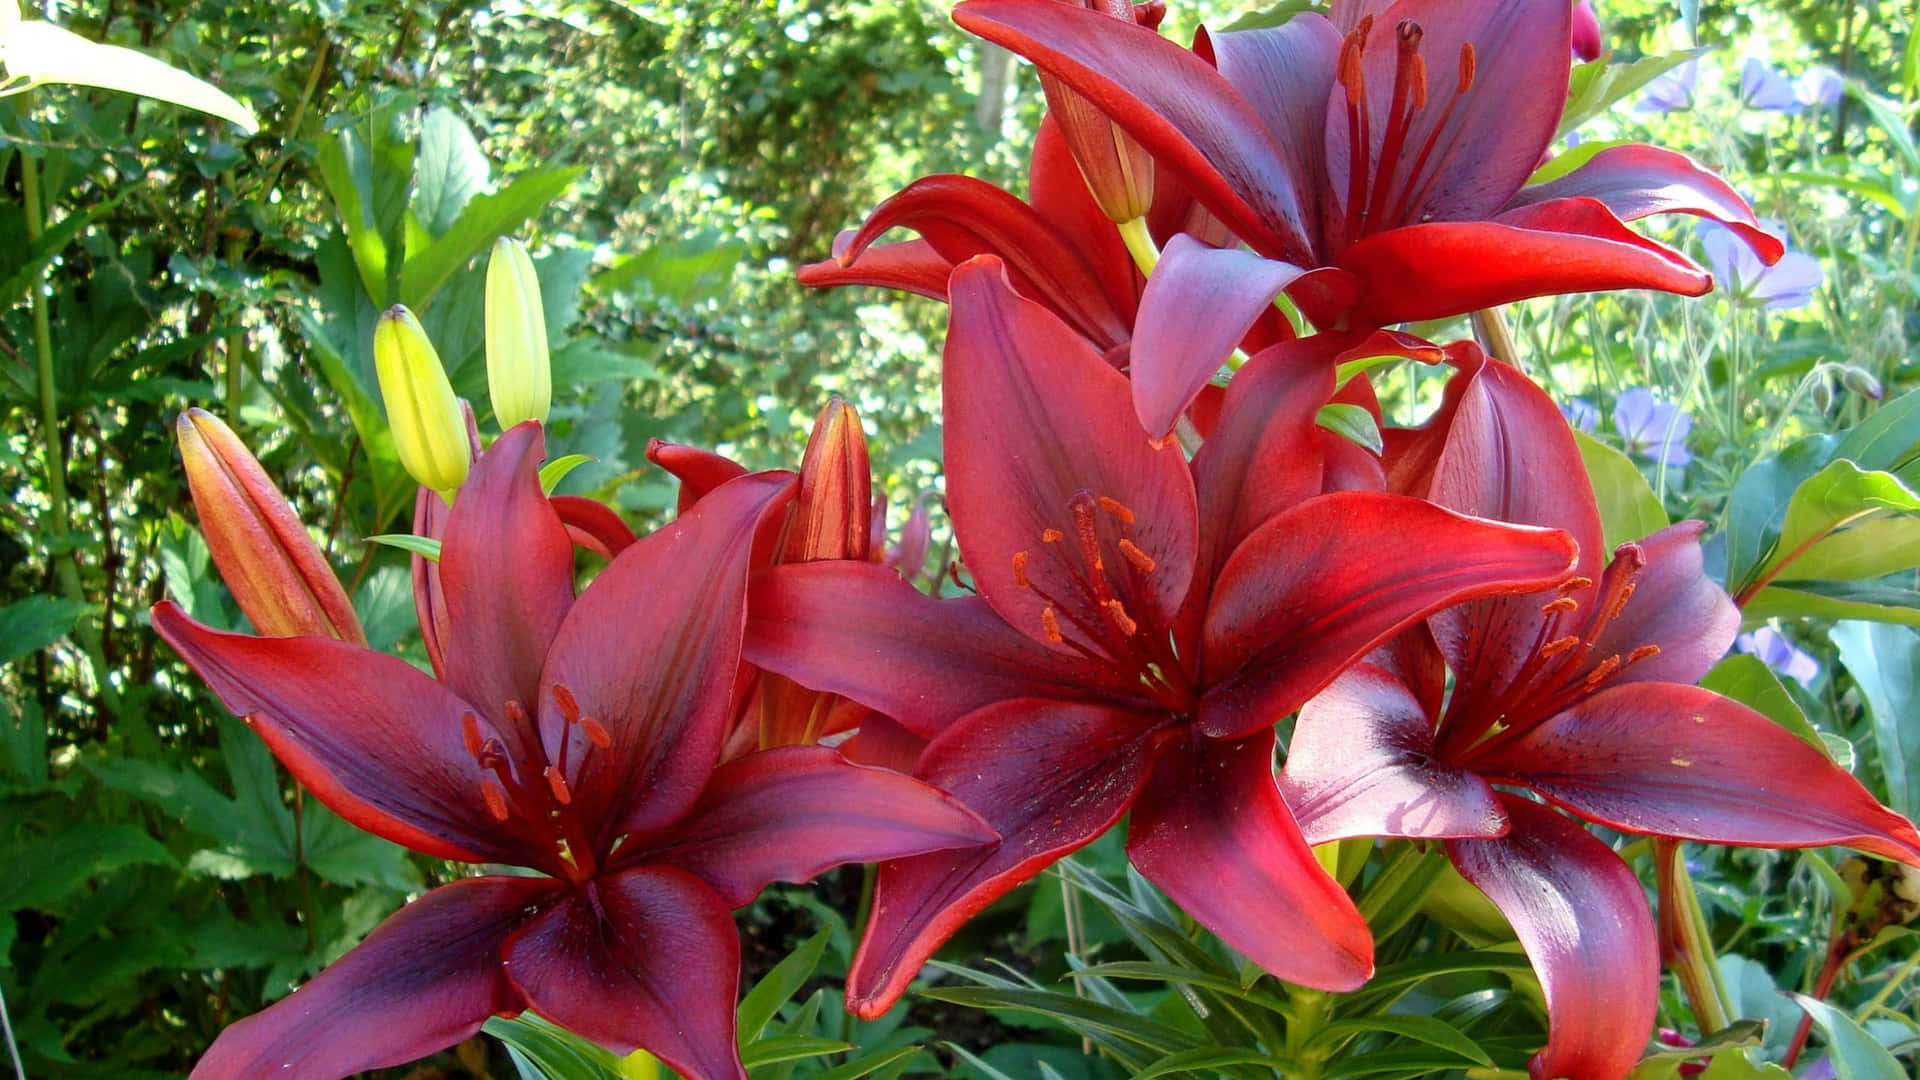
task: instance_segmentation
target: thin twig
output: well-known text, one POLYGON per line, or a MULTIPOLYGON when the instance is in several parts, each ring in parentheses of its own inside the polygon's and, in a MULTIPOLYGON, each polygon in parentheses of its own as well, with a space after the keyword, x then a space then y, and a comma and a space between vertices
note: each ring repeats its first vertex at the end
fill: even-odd
POLYGON ((0 1034, 4 1035, 16 1080, 26 1080, 22 1060, 9 1019, 3 991, 0 991, 0 1034))

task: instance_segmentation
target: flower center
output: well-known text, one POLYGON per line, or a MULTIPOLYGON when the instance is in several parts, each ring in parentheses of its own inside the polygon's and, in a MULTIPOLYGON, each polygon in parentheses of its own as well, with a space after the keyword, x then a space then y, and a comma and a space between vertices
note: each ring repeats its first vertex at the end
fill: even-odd
POLYGON ((1011 558, 1015 586, 1034 592, 1044 603, 1039 626, 1045 639, 1074 651, 1090 661, 1136 672, 1143 691, 1177 713, 1190 711, 1194 695, 1165 627, 1157 625, 1146 605, 1157 563, 1137 542, 1135 511, 1115 499, 1082 489, 1068 501, 1066 528, 1043 527, 1036 547, 1015 552, 1011 558))
POLYGON ((1427 112, 1429 103, 1427 63, 1420 50, 1424 32, 1417 20, 1403 19, 1395 26, 1396 61, 1379 158, 1372 160, 1373 117, 1366 91, 1364 51, 1375 22, 1369 14, 1344 39, 1335 74, 1345 93, 1350 151, 1344 242, 1350 244, 1370 234, 1404 223, 1408 214, 1425 200, 1440 173, 1427 167, 1457 105, 1474 86, 1478 60, 1472 42, 1461 43, 1456 84, 1416 150, 1408 145, 1416 122, 1427 112))
MULTIPOLYGON (((554 701, 563 721, 557 758, 541 768, 538 781, 517 768, 499 733, 473 711, 462 714, 461 723, 464 745, 481 772, 479 780, 483 800, 494 820, 503 824, 518 817, 532 826, 537 835, 551 845, 570 878, 583 881, 594 873, 594 857, 583 822, 573 807, 573 793, 567 780, 569 755, 576 729, 586 740, 578 763, 583 765, 591 753, 611 747, 612 737, 602 722, 582 712, 573 693, 563 684, 554 684, 554 701)), ((524 732, 534 727, 523 705, 511 699, 503 706, 507 723, 524 732)))

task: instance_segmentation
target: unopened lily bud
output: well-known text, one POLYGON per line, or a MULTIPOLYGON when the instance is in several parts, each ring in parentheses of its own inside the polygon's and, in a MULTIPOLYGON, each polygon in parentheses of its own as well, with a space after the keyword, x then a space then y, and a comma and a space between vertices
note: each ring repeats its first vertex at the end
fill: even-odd
POLYGON ((496 419, 503 430, 526 420, 546 421, 551 401, 551 373, 547 335, 539 282, 529 254, 521 242, 503 236, 495 241, 487 270, 485 305, 485 346, 490 397, 496 419))
POLYGON ((364 645, 364 634, 347 596, 331 568, 285 498, 236 434, 214 415, 194 407, 179 416, 176 431, 189 486, 213 562, 244 613, 261 636, 325 636, 364 645))
POLYGON ((781 561, 788 562, 868 558, 870 539, 870 499, 871 477, 868 451, 858 414, 836 395, 817 417, 802 461, 799 490, 793 526, 781 561))
MULTIPOLYGON (((1096 202, 1110 219, 1120 224, 1144 217, 1153 204, 1155 162, 1150 154, 1088 99, 1051 75, 1041 73, 1041 83, 1050 107, 1096 202)), ((1149 17, 1145 12, 1138 15, 1129 0, 1069 0, 1129 22, 1149 17)))
POLYGON ((1838 369, 1840 384, 1851 393, 1878 401, 1884 397, 1884 388, 1881 382, 1869 372, 1852 364, 1841 364, 1838 369))
POLYGON ((471 459, 465 421, 441 361, 417 319, 406 307, 396 305, 380 317, 374 330, 374 352, 377 374, 400 461, 417 482, 449 497, 465 480, 471 459))

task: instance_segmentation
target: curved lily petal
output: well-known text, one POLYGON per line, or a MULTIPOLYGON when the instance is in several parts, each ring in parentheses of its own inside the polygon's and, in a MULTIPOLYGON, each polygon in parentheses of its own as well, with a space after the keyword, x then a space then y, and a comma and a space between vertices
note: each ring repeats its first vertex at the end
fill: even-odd
POLYGON ((1150 718, 1117 710, 1024 699, 991 706, 961 720, 930 743, 916 776, 979 811, 1002 838, 996 844, 881 863, 869 921, 847 979, 847 1007, 862 1018, 877 1018, 898 999, 929 956, 967 919, 1062 856, 1097 838, 1125 812, 1146 780, 1153 741, 1150 718))
POLYGON ((490 1016, 518 1014, 526 1005, 502 969, 502 949, 509 935, 556 894, 556 882, 542 878, 485 877, 462 880, 433 890, 391 916, 355 948, 287 998, 226 1028, 196 1065, 191 1080, 227 1080, 276 1075, 324 1080, 411 1062, 473 1036, 490 1016))
POLYGON ((1104 625, 1112 615, 1104 603, 1111 597, 1145 625, 1166 625, 1178 610, 1191 582, 1196 552, 1196 505, 1191 477, 1178 446, 1154 447, 1131 416, 1129 383, 1047 309, 1014 294, 997 260, 982 257, 957 268, 951 282, 953 309, 945 351, 943 388, 948 501, 959 546, 984 598, 1014 627, 1045 643, 1067 634, 1091 649, 1101 648, 1083 627, 1104 625), (1122 542, 1140 554, 1123 556, 1122 542))
POLYGON ((1143 428, 1158 441, 1171 433, 1175 423, 1273 301, 1302 271, 1298 268, 1235 249, 1212 248, 1182 232, 1167 244, 1143 294, 1130 352, 1133 404, 1143 428))
POLYGON ((870 246, 843 261, 841 254, 850 250, 858 230, 845 230, 836 237, 834 247, 835 257, 800 267, 795 276, 802 284, 818 288, 827 288, 854 285, 868 285, 905 291, 942 301, 946 299, 946 284, 954 263, 922 239, 870 246))
POLYGON ((730 913, 718 897, 694 876, 670 867, 644 866, 601 877, 538 917, 506 943, 507 970, 533 1010, 570 1031, 622 1055, 642 1047, 693 1080, 747 1080, 736 1049, 734 1005, 739 968, 739 941, 730 913))
POLYGON ((1573 560, 1575 547, 1564 532, 1504 525, 1464 517, 1418 499, 1370 492, 1340 492, 1317 497, 1276 515, 1249 535, 1223 566, 1205 619, 1202 666, 1211 685, 1200 704, 1198 722, 1205 733, 1221 739, 1246 735, 1296 709, 1354 661, 1404 627, 1444 607, 1477 597, 1535 590, 1562 578, 1573 560), (1385 551, 1418 550, 1419 558, 1389 556, 1385 551))
POLYGON ((498 823, 488 809, 481 782, 487 775, 463 741, 461 717, 475 709, 405 661, 324 638, 260 638, 214 631, 185 616, 170 602, 161 602, 152 611, 153 628, 178 651, 236 715, 243 715, 293 775, 325 804, 358 827, 437 858, 558 868, 542 841, 529 836, 523 818, 498 823))
POLYGON ((636 540, 636 536, 615 511, 601 502, 585 497, 557 495, 549 498, 554 510, 566 527, 572 541, 610 561, 636 540))
POLYGON ((706 882, 732 908, 744 907, 771 881, 804 882, 833 867, 852 862, 871 862, 984 844, 999 838, 978 816, 947 795, 899 772, 852 764, 834 750, 816 746, 789 746, 749 754, 717 769, 693 812, 660 837, 664 845, 634 855, 638 860, 676 865, 706 882))
POLYGON ((1080 93, 1154 154, 1158 165, 1173 172, 1211 212, 1259 253, 1288 262, 1306 262, 1310 246, 1300 193, 1315 182, 1287 148, 1275 142, 1248 100, 1206 61, 1149 30, 1073 5, 1034 4, 1026 0, 968 0, 954 8, 953 19, 964 29, 1023 56, 1080 93))
POLYGON ((1142 701, 1138 686, 1111 667, 1045 647, 1007 625, 984 601, 973 597, 934 599, 906 584, 895 571, 872 563, 830 562, 775 567, 753 578, 745 656, 749 662, 817 690, 843 695, 891 717, 919 736, 931 737, 962 716, 984 706, 1018 697, 1077 699, 1105 697, 1122 706, 1142 701))
POLYGON ((584 592, 555 637, 540 690, 540 731, 548 762, 563 762, 573 805, 581 821, 601 823, 600 843, 626 832, 645 832, 679 818, 692 806, 715 763, 731 710, 732 685, 739 670, 749 553, 762 517, 792 492, 790 475, 749 475, 721 486, 676 520, 626 549, 584 592), (565 687, 582 713, 599 721, 607 745, 597 746, 554 688, 565 687))
POLYGON ((509 701, 532 716, 548 647, 574 600, 573 545, 565 527, 540 487, 538 467, 545 454, 540 424, 529 421, 507 431, 474 464, 448 516, 438 571, 446 605, 446 634, 441 640, 447 686, 492 723, 516 761, 533 760, 535 734, 530 723, 509 721, 509 701))
POLYGON ((1448 840, 1448 853, 1463 876, 1489 897, 1511 923, 1545 992, 1551 1024, 1547 1046, 1532 1059, 1528 1068, 1534 1080, 1615 1080, 1628 1074, 1651 1034, 1659 997, 1658 945, 1650 909, 1638 879, 1613 851, 1569 820, 1537 804, 1505 794, 1501 798, 1513 827, 1507 838, 1448 840))
MULTIPOLYGON (((1038 128, 1030 160, 1028 201, 1039 217, 1051 224, 1059 235, 1069 239, 1101 282, 1109 303, 1124 325, 1133 326, 1143 280, 1114 223, 1095 201, 1057 119, 1049 113, 1038 128)), ((1157 191, 1169 185, 1156 183, 1157 191)))
MULTIPOLYGON (((1333 92, 1342 36, 1324 16, 1302 11, 1279 26, 1240 31, 1210 32, 1202 26, 1196 33, 1193 51, 1214 65, 1227 82, 1244 95, 1278 146, 1299 158, 1299 174, 1311 181, 1325 168, 1323 129, 1326 117, 1325 104, 1333 92)), ((1321 218, 1320 190, 1312 181, 1296 187, 1302 219, 1312 229, 1321 218)))
POLYGON ((1629 831, 1754 847, 1802 847, 1838 844, 1920 866, 1920 833, 1904 818, 1880 805, 1858 782, 1818 750, 1752 709, 1703 688, 1667 683, 1631 683, 1606 688, 1510 742, 1497 741, 1471 765, 1498 782, 1522 783, 1583 817, 1629 831))
POLYGON ((1150 779, 1130 818, 1128 850, 1134 865, 1196 920, 1272 974, 1291 982, 1332 991, 1355 990, 1373 973, 1373 944, 1369 928, 1349 897, 1318 863, 1276 786, 1273 775, 1274 732, 1268 729, 1236 742, 1195 737, 1169 741, 1158 750, 1150 779))
POLYGON ((645 451, 648 460, 675 476, 681 483, 676 508, 682 514, 702 498, 728 481, 747 473, 745 467, 720 454, 701 448, 668 442, 656 438, 649 441, 645 451))
POLYGON ((1635 591, 1620 612, 1605 625, 1594 641, 1594 656, 1626 655, 1651 643, 1661 651, 1625 666, 1613 678, 1617 681, 1697 683, 1726 653, 1739 631, 1740 613, 1724 590, 1705 573, 1699 538, 1705 525, 1697 520, 1674 524, 1632 545, 1638 554, 1623 552, 1615 557, 1644 560, 1634 579, 1635 591))
MULTIPOLYGON (((438 560, 429 560, 418 553, 409 556, 416 616, 425 649, 436 677, 445 678, 446 668, 442 642, 449 634, 448 616, 438 560)), ((413 535, 434 540, 443 540, 446 522, 450 509, 442 498, 429 488, 421 487, 417 489, 413 535)))
POLYGON ((1421 223, 1378 233, 1355 244, 1341 256, 1341 266, 1369 282, 1359 321, 1372 325, 1440 318, 1542 295, 1647 287, 1694 297, 1711 291, 1712 277, 1684 257, 1631 231, 1596 199, 1567 198, 1520 207, 1489 221, 1421 223), (1444 277, 1432 271, 1437 265, 1450 268, 1444 277))
POLYGON ((1596 198, 1624 222, 1655 214, 1673 212, 1691 214, 1717 221, 1737 233, 1767 265, 1775 264, 1786 251, 1782 240, 1764 230, 1747 202, 1729 184, 1682 153, 1639 143, 1604 148, 1583 164, 1555 180, 1521 189, 1507 208, 1578 196, 1596 198))
POLYGON ((1434 757, 1433 719, 1398 677, 1368 663, 1349 670, 1301 708, 1280 780, 1281 790, 1310 844, 1358 836, 1439 837, 1489 837, 1503 835, 1508 825, 1492 789, 1476 775, 1434 757))

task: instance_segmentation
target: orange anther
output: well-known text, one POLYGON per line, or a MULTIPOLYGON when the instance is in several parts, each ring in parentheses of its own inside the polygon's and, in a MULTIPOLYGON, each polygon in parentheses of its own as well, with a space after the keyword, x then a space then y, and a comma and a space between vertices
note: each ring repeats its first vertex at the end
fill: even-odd
POLYGON ((463 739, 466 748, 470 755, 478 759, 480 755, 484 745, 478 726, 477 716, 470 711, 462 714, 460 722, 463 739))
POLYGON ((579 725, 592 745, 603 750, 609 748, 611 744, 611 736, 605 726, 595 718, 589 715, 581 715, 579 725))
POLYGON ((1052 607, 1045 607, 1042 612, 1042 622, 1045 635, 1048 641, 1054 643, 1061 643, 1063 639, 1059 626, 1056 614, 1052 607))
POLYGON ((1543 658, 1549 658, 1564 652, 1578 645, 1580 640, 1577 636, 1569 635, 1549 641, 1539 649, 1539 655, 1543 658))
POLYGON ((569 724, 577 722, 580 712, 579 706, 576 698, 568 688, 560 684, 555 684, 553 688, 554 697, 563 717, 569 724))
POLYGON ((505 793, 498 779, 490 774, 483 777, 481 783, 482 793, 488 809, 497 822, 506 822, 509 817, 509 809, 505 793))
POLYGON ((528 718, 524 709, 518 701, 510 699, 506 702, 504 711, 509 724, 517 728, 525 724, 528 718))
POLYGON ((571 793, 564 777, 557 766, 549 765, 544 771, 544 775, 554 798, 561 806, 569 805, 571 801, 571 793))
POLYGON ((1578 606, 1577 602, 1571 596, 1562 596, 1542 606, 1539 610, 1543 616, 1549 616, 1559 612, 1570 612, 1576 610, 1578 606))
POLYGON ((1622 658, 1616 653, 1600 663, 1587 677, 1584 685, 1589 688, 1596 686, 1610 676, 1622 666, 1622 658))
POLYGON ((1028 552, 1023 550, 1012 554, 1012 569, 1015 583, 1018 588, 1030 588, 1027 572, 1028 552))
POLYGON ((1625 663, 1629 664, 1658 655, 1661 651, 1660 646, 1653 644, 1648 644, 1633 649, 1628 655, 1625 663))
POLYGON ((1102 495, 1097 500, 1099 508, 1125 525, 1133 524, 1135 517, 1133 511, 1113 498, 1102 495))
POLYGON ((1628 582, 1623 586, 1619 595, 1612 606, 1604 615, 1603 622, 1609 622, 1618 617, 1634 594, 1638 585, 1633 582, 1628 582))
POLYGON ((1459 93, 1465 94, 1472 86, 1475 80, 1477 65, 1475 49, 1471 42, 1463 42, 1460 51, 1459 93))
POLYGON ((1051 528, 1045 528, 1041 534, 1041 539, 1043 543, 1057 543, 1064 539, 1064 534, 1059 530, 1051 528))
POLYGON ((1592 588, 1594 583, 1591 578, 1581 576, 1568 579, 1559 586, 1560 591, 1565 592, 1581 591, 1592 588))
POLYGON ((1422 56, 1416 54, 1410 58, 1408 67, 1409 71, 1409 115, 1419 112, 1426 105, 1427 91, 1426 66, 1422 56))
POLYGON ((1130 617, 1119 600, 1108 600, 1105 605, 1109 615, 1117 628, 1126 636, 1131 636, 1137 632, 1138 626, 1135 620, 1130 617))
POLYGON ((1150 573, 1156 568, 1156 562, 1129 539, 1122 538, 1118 543, 1118 548, 1127 561, 1143 572, 1150 573))

